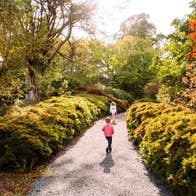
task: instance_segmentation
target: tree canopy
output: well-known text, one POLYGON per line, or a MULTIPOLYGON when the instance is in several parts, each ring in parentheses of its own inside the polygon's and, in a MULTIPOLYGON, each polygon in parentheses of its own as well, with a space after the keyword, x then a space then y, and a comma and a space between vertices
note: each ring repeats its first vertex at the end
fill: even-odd
POLYGON ((151 37, 155 34, 156 30, 156 29, 154 25, 148 21, 149 17, 150 16, 144 13, 142 13, 140 14, 134 15, 128 18, 124 21, 121 23, 120 30, 117 35, 117 37, 122 38, 125 36, 129 35, 136 36, 140 38, 144 38, 151 37))
POLYGON ((53 1, 47 0, 7 0, 2 0, 0 3, 0 23, 1 31, 0 40, 2 44, 0 48, 0 53, 3 58, 3 66, 1 70, 2 76, 4 72, 7 75, 11 68, 16 69, 20 68, 26 78, 26 84, 30 90, 28 94, 25 95, 27 102, 34 103, 38 102, 40 98, 38 86, 38 74, 44 74, 47 68, 51 66, 52 63, 55 63, 55 59, 58 54, 63 55, 59 52, 63 45, 69 41, 71 37, 73 29, 80 27, 84 29, 89 25, 90 16, 94 6, 88 2, 74 2, 70 0, 57 0, 53 1))
MULTIPOLYGON (((73 37, 74 29, 80 33, 79 29, 90 31, 92 30, 92 17, 95 9, 94 4, 90 1, 55 0, 56 1, 44 0, 2 0, 0 3, 0 55, 3 60, 0 70, 0 102, 2 106, 1 110, 4 111, 6 107, 11 107, 16 104, 20 100, 30 104, 36 103, 53 95, 60 95, 73 88, 78 85, 83 85, 95 87, 99 87, 103 89, 115 89, 115 91, 127 93, 132 97, 137 98, 142 98, 146 93, 151 94, 159 89, 158 98, 168 96, 171 101, 178 98, 180 92, 186 88, 189 83, 194 79, 194 75, 187 77, 186 74, 194 72, 193 70, 187 70, 187 63, 192 64, 193 60, 188 58, 187 53, 193 48, 193 42, 188 36, 188 20, 195 18, 195 4, 193 0, 190 4, 193 11, 182 19, 176 19, 171 23, 175 30, 168 36, 161 34, 156 34, 156 28, 149 20, 149 15, 143 13, 135 15, 129 17, 121 23, 120 30, 116 34, 116 41, 112 43, 108 44, 98 40, 90 38, 77 39, 73 37), (185 78, 188 83, 184 84, 185 78)), ((155 94, 151 96, 156 98, 155 94)))

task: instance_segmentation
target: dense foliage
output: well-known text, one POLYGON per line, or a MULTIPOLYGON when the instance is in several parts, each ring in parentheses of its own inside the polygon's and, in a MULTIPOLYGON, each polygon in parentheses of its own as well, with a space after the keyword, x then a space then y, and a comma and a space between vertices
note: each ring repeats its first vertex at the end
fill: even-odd
POLYGON ((74 89, 76 90, 83 91, 88 93, 91 94, 97 95, 104 96, 108 98, 112 101, 116 102, 118 111, 119 112, 125 111, 128 107, 129 106, 128 102, 127 102, 124 100, 119 99, 114 96, 107 94, 103 91, 99 89, 93 88, 83 86, 79 86, 74 89))
POLYGON ((175 191, 179 195, 195 195, 196 193, 195 175, 196 169, 196 132, 195 134, 196 126, 196 115, 184 108, 179 106, 171 106, 161 103, 156 103, 145 102, 141 103, 135 103, 129 108, 126 114, 128 132, 130 140, 137 146, 138 146, 141 153, 150 170, 159 177, 175 191))
POLYGON ((190 1, 190 7, 193 11, 182 19, 177 19, 173 20, 172 25, 174 27, 174 31, 166 37, 164 46, 160 52, 160 54, 155 57, 152 64, 152 68, 156 70, 156 78, 159 82, 159 91, 158 98, 162 101, 169 102, 173 102, 179 104, 181 104, 194 110, 196 109, 195 93, 196 81, 195 77, 196 73, 196 64, 195 59, 189 57, 188 53, 192 50, 194 42, 188 37, 189 27, 189 19, 196 19, 196 6, 195 1, 190 1))
POLYGON ((129 93, 126 92, 126 91, 116 88, 108 87, 104 89, 104 92, 113 96, 119 99, 124 100, 125 100, 129 103, 133 102, 134 98, 134 96, 129 93))
POLYGON ((87 127, 91 125, 92 121, 104 115, 108 114, 110 101, 105 97, 96 95, 82 94, 84 95, 79 95, 63 97, 54 97, 38 104, 37 105, 25 107, 16 114, 5 116, 0 118, 0 170, 11 169, 15 169, 19 170, 30 169, 47 160, 61 149, 66 144, 68 140, 72 139, 85 129, 87 127))
POLYGON ((69 41, 71 38, 72 32, 75 28, 79 29, 87 29, 87 25, 89 28, 89 23, 93 8, 92 4, 86 1, 74 2, 70 0, 55 1, 35 0, 1 0, 0 3, 0 56, 4 59, 0 70, 1 79, 0 84, 8 91, 8 95, 2 94, 0 92, 0 100, 5 99, 10 101, 10 95, 12 101, 3 103, 6 105, 12 105, 14 101, 19 97, 15 95, 24 90, 18 84, 16 92, 13 96, 13 87, 17 81, 11 81, 7 87, 4 83, 11 78, 10 76, 19 71, 21 75, 25 75, 25 82, 28 87, 28 91, 23 92, 23 97, 25 93, 25 101, 31 104, 39 102, 40 98, 40 85, 41 79, 49 69, 51 70, 57 63, 59 56, 63 56, 63 58, 68 58, 61 49, 66 43, 69 47, 69 41))
POLYGON ((143 89, 146 83, 154 77, 154 72, 150 67, 151 62, 152 64, 152 59, 155 53, 156 53, 156 49, 153 48, 153 44, 151 39, 149 38, 141 39, 137 37, 130 36, 126 36, 121 40, 119 40, 116 44, 115 48, 116 56, 115 58, 116 62, 113 66, 114 73, 113 76, 113 83, 115 86, 128 92, 131 94, 133 94, 134 98, 139 98, 143 97, 143 89))

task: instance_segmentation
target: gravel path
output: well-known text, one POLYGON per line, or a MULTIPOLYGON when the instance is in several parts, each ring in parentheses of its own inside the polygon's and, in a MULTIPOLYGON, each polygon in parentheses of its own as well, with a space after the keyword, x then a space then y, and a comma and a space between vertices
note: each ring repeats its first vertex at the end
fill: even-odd
POLYGON ((104 119, 95 122, 95 124, 85 132, 83 136, 79 139, 75 145, 69 147, 63 152, 48 166, 43 174, 40 178, 36 179, 31 189, 27 196, 103 196, 172 196, 172 194, 153 177, 146 169, 138 153, 127 139, 127 134, 124 114, 118 114, 116 120, 118 124, 114 126, 115 132, 113 139, 113 150, 111 154, 105 154, 106 141, 101 130, 102 126, 105 124, 104 119))

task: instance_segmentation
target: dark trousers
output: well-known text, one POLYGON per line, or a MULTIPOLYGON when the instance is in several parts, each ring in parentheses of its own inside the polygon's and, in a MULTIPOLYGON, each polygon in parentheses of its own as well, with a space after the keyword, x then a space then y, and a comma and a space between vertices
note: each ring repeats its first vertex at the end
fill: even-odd
POLYGON ((108 144, 107 149, 111 149, 112 141, 112 137, 107 136, 106 138, 108 142, 108 144))

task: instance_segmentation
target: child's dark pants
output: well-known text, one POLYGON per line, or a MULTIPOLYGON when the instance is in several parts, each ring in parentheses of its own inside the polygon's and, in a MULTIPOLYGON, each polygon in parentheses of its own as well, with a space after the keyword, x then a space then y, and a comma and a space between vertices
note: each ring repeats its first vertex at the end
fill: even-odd
POLYGON ((108 142, 107 150, 108 149, 112 150, 111 149, 112 141, 112 137, 107 136, 106 138, 108 142))

